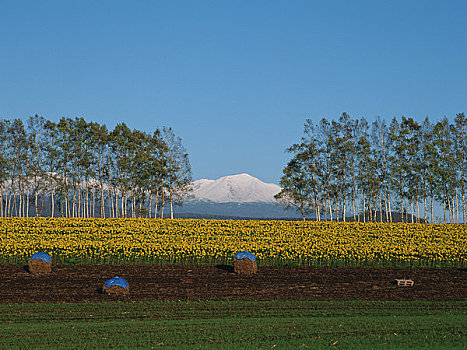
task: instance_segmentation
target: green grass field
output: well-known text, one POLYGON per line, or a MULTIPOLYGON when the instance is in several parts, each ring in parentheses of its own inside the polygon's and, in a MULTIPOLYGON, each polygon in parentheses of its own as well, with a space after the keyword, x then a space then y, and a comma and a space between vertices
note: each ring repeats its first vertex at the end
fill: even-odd
POLYGON ((236 302, 162 302, 55 304, 0 304, 0 349, 31 348, 120 348, 178 348, 183 349, 206 348, 221 349, 326 348, 384 349, 391 348, 430 348, 467 349, 467 302, 377 302, 355 301, 350 302, 298 301, 278 301, 266 302, 240 301, 236 302))

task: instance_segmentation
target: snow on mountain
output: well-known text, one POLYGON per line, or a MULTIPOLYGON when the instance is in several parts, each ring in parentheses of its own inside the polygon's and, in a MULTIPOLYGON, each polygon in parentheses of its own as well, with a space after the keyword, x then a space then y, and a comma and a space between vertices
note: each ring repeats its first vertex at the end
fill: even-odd
POLYGON ((248 174, 241 174, 222 177, 216 180, 201 179, 193 182, 193 199, 223 203, 235 202, 240 203, 251 203, 255 202, 276 203, 274 196, 282 190, 277 184, 265 183, 258 179, 248 174))

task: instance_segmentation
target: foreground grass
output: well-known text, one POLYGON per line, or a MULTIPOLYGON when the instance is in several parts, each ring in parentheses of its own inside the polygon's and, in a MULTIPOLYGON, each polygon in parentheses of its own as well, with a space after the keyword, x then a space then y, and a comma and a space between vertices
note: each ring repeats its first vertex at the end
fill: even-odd
POLYGON ((29 348, 206 348, 267 349, 274 348, 377 348, 467 348, 467 302, 368 302, 364 301, 344 302, 317 302, 284 301, 266 302, 241 301, 237 302, 158 302, 59 304, 0 304, 0 349, 29 348))

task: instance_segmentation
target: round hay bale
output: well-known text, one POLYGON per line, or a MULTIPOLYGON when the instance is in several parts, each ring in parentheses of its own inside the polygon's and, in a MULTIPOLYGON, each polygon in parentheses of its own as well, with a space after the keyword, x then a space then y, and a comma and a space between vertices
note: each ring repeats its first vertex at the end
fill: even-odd
POLYGON ((102 289, 105 294, 112 295, 121 295, 125 296, 129 294, 129 286, 125 287, 127 288, 120 287, 122 286, 113 285, 109 287, 106 287, 104 283, 102 289))
POLYGON ((46 253, 42 252, 38 252, 33 254, 28 262, 28 266, 30 273, 35 274, 33 275, 42 274, 46 274, 51 272, 52 262, 52 258, 46 253))
POLYGON ((129 283, 125 280, 124 279, 117 276, 114 277, 104 282, 102 289, 103 293, 110 295, 124 295, 124 296, 129 294, 129 283))
POLYGON ((40 259, 33 259, 35 260, 29 260, 28 265, 28 266, 30 273, 35 274, 33 275, 42 274, 47 274, 51 272, 52 262, 46 262, 40 259))
POLYGON ((256 256, 253 254, 245 250, 246 251, 241 251, 234 254, 234 269, 235 273, 240 274, 257 274, 256 256))
POLYGON ((248 258, 246 258, 238 259, 234 257, 234 269, 235 273, 240 274, 256 274, 257 272, 257 267, 256 260, 252 261, 248 258))

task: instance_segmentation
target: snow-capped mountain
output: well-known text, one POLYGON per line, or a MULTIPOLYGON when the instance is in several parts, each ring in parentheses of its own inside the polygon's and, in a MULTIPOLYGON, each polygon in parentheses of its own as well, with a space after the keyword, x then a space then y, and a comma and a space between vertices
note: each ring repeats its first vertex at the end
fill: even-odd
POLYGON ((273 203, 277 202, 274 197, 282 189, 276 184, 265 183, 258 179, 248 174, 242 174, 234 175, 222 177, 216 180, 202 179, 193 182, 193 196, 195 200, 209 201, 219 203, 252 203, 256 202, 273 203))

